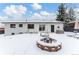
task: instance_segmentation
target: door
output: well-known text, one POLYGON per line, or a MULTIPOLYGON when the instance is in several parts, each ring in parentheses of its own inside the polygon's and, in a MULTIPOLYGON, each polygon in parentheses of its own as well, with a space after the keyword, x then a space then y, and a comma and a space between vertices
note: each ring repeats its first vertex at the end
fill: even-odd
POLYGON ((54 32, 54 25, 51 25, 51 32, 54 32))

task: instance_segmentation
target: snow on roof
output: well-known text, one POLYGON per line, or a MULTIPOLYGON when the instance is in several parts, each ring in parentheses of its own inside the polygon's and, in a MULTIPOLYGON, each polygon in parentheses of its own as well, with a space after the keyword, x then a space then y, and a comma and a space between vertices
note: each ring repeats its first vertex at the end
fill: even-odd
POLYGON ((30 20, 32 19, 27 19, 27 22, 59 22, 61 21, 57 21, 52 19, 34 19, 30 20))
POLYGON ((19 20, 21 21, 17 20, 15 21, 2 21, 2 23, 14 22, 27 22, 25 21, 19 20))
POLYGON ((78 20, 76 21, 72 21, 68 23, 72 23, 79 22, 78 20))
POLYGON ((34 23, 39 22, 49 22, 60 23, 64 23, 60 21, 56 21, 48 20, 43 20, 39 21, 41 20, 36 21, 32 20, 24 20, 26 21, 22 20, 24 21, 2 21, 2 23, 6 23, 13 22, 11 23, 16 22, 24 22, 22 23, 31 22, 36 22, 34 23))
POLYGON ((11 19, 3 21, 1 22, 4 23, 8 23, 13 22, 11 23, 16 22, 24 22, 22 23, 27 22, 50 22, 59 23, 63 23, 60 21, 56 21, 56 19, 51 19, 53 18, 49 19, 51 18, 40 18, 42 19, 38 18, 32 18, 34 19, 30 18, 32 19, 29 18, 25 19, 27 18, 22 19, 16 18, 18 19, 11 19))

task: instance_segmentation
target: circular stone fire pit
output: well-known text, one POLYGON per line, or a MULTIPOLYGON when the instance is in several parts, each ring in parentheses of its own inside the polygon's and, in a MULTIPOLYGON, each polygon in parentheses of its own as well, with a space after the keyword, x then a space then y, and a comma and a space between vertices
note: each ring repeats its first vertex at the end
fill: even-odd
POLYGON ((62 47, 62 43, 57 41, 57 40, 47 37, 42 39, 38 41, 37 42, 37 47, 41 48, 40 49, 52 52, 55 52, 61 49, 62 47))

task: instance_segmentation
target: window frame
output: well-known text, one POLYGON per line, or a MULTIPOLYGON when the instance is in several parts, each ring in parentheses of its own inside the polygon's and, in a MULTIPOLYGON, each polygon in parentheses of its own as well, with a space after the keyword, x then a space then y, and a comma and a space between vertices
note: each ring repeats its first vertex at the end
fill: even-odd
POLYGON ((16 24, 10 24, 10 28, 16 28, 16 24))
POLYGON ((45 25, 39 25, 39 31, 45 31, 45 25))
POLYGON ((22 28, 23 26, 23 24, 19 24, 19 27, 22 28), (20 25, 21 25, 21 26, 20 27, 20 25))
POLYGON ((28 29, 34 29, 34 24, 28 24, 28 29))

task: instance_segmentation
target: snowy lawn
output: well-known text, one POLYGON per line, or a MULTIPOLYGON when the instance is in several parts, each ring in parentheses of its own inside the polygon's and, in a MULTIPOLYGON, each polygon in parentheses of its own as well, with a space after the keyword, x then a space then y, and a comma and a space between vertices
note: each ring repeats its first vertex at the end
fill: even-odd
MULTIPOLYGON (((17 54, 28 55, 46 55, 44 54, 51 55, 60 55, 67 54, 71 54, 76 55, 74 54, 79 54, 79 45, 78 47, 79 43, 79 39, 73 37, 69 37, 67 36, 74 33, 71 32, 65 32, 64 34, 60 34, 50 33, 49 35, 50 37, 55 39, 61 42, 62 42, 62 49, 57 52, 50 52, 44 51, 37 47, 36 45, 36 41, 40 39, 41 38, 43 37, 40 37, 40 34, 21 34, 17 35, 9 36, 0 35, 0 54, 11 54, 12 55, 16 54, 19 55, 17 54)), ((77 37, 79 34, 79 32, 78 34, 77 37)))

